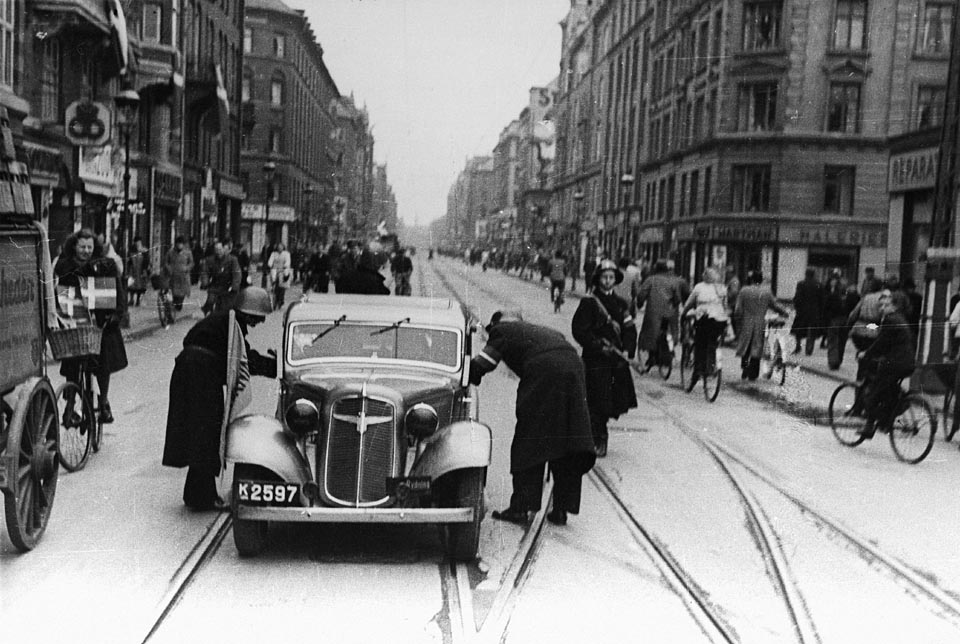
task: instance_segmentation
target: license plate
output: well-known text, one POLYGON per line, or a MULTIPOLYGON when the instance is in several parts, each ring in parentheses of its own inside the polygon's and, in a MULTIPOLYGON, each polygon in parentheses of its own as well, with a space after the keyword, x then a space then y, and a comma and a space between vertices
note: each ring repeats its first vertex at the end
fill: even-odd
POLYGON ((299 496, 300 486, 296 484, 277 482, 241 480, 237 482, 237 501, 251 505, 284 506, 300 505, 299 496))
POLYGON ((427 494, 431 491, 431 477, 404 477, 396 478, 390 477, 386 479, 386 486, 388 494, 402 498, 427 494))

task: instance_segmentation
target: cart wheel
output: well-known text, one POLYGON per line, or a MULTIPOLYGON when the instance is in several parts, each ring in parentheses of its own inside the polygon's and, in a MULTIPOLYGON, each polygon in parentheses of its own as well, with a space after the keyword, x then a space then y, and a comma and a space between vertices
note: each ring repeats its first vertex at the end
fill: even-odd
POLYGON ((53 505, 58 480, 59 466, 58 446, 59 426, 53 389, 46 378, 32 378, 21 386, 10 424, 7 447, 11 466, 4 491, 4 505, 7 528, 11 542, 22 553, 34 548, 46 528, 53 505))
POLYGON ((79 387, 74 382, 66 382, 56 390, 56 417, 62 424, 59 445, 60 464, 69 472, 77 471, 85 466, 90 450, 93 428, 96 424, 93 409, 88 400, 81 396, 79 387))

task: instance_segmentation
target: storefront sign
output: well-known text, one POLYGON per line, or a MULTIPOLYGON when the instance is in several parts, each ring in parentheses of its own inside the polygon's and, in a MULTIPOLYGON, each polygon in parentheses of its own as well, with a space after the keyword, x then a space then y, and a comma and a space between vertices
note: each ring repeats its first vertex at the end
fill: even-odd
POLYGON ((778 237, 778 226, 770 224, 764 224, 754 221, 747 222, 729 222, 686 224, 678 224, 676 231, 678 240, 745 242, 750 243, 771 243, 776 241, 778 237))
POLYGON ((241 219, 244 220, 259 221, 264 219, 264 209, 263 204, 259 204, 243 203, 241 206, 241 219))
POLYGON ((780 242, 801 245, 822 245, 855 246, 878 248, 885 248, 887 244, 886 230, 880 225, 841 225, 837 226, 809 224, 805 225, 780 225, 780 242))
POLYGON ((214 189, 205 187, 200 189, 201 199, 201 209, 202 215, 209 217, 212 216, 216 216, 217 210, 217 194, 214 189))
POLYGON ((272 204, 271 203, 269 213, 269 221, 278 221, 293 222, 295 219, 295 211, 293 207, 288 205, 272 204))
POLYGON ((243 189, 242 185, 224 177, 219 177, 219 183, 218 190, 220 194, 231 199, 242 200, 246 198, 246 194, 243 189))
POLYGON ((657 243, 662 242, 664 238, 663 229, 659 227, 649 227, 642 230, 639 235, 638 241, 641 243, 657 243))
POLYGON ((935 188, 937 179, 937 167, 939 152, 939 147, 933 147, 892 156, 889 163, 888 174, 888 192, 896 192, 921 189, 935 188))
POLYGON ((176 175, 156 170, 154 173, 154 196, 157 201, 167 205, 178 205, 182 194, 182 185, 181 178, 176 175))
POLYGON ((112 160, 112 146, 107 145, 100 147, 80 147, 78 177, 84 181, 86 191, 92 193, 110 197, 114 195, 114 170, 112 160))
POLYGON ((30 168, 30 182, 34 185, 43 185, 53 187, 58 185, 60 180, 62 160, 60 150, 46 147, 24 141, 23 145, 26 161, 30 168))
POLYGON ((42 303, 41 279, 38 275, 38 246, 36 234, 15 231, 4 234, 0 242, 0 357, 0 391, 4 391, 24 381, 30 376, 39 374, 43 366, 42 303))

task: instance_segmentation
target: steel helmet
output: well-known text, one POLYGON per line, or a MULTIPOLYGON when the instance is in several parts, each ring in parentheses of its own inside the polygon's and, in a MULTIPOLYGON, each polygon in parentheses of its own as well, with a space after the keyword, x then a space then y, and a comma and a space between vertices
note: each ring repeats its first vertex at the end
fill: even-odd
POLYGON ((240 290, 234 305, 234 310, 238 312, 250 315, 264 317, 264 318, 272 312, 273 308, 271 299, 267 291, 261 288, 252 286, 240 290))
POLYGON ((595 286, 599 284, 599 277, 603 272, 610 271, 614 273, 615 277, 615 284, 621 284, 624 278, 624 272, 619 268, 615 262, 609 259, 603 259, 597 266, 592 277, 592 282, 595 286))

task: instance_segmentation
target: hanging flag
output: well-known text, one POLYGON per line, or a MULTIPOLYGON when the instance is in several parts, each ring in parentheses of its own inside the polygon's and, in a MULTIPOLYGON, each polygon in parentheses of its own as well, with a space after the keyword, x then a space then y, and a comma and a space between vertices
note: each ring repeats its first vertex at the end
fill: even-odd
POLYGON ((129 66, 129 44, 127 30, 127 25, 122 6, 118 0, 105 0, 105 5, 108 21, 110 25, 111 43, 114 55, 114 61, 120 76, 126 76, 129 66))
POLYGON ((378 235, 382 236, 386 236, 389 234, 384 220, 378 223, 377 228, 378 235))

